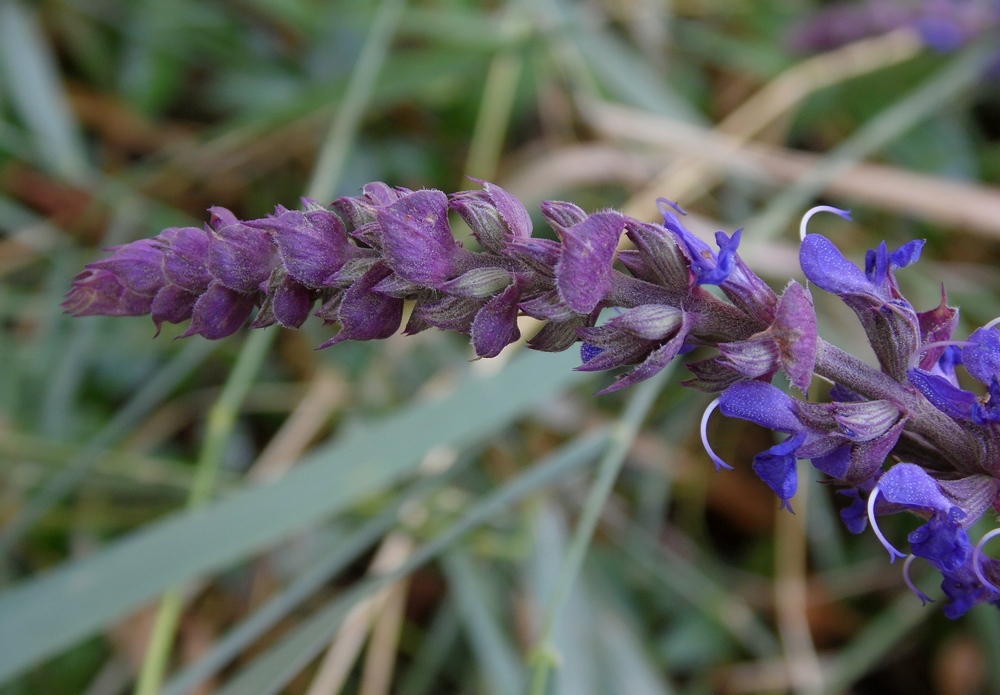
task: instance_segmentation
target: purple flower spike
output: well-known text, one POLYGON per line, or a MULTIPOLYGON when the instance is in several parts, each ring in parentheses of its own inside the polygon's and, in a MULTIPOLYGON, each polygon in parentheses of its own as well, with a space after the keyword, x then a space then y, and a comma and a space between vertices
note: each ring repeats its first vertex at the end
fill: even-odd
POLYGON ((91 263, 89 267, 111 273, 129 290, 138 294, 152 296, 162 287, 165 281, 162 268, 163 252, 153 239, 142 239, 125 245, 107 249, 114 252, 112 256, 91 263))
POLYGON ((152 296, 139 294, 130 290, 110 271, 98 269, 83 271, 74 278, 73 284, 62 305, 67 312, 75 316, 103 315, 112 316, 131 316, 142 315, 149 312, 153 300, 152 296))
POLYGON ((337 319, 341 324, 342 328, 340 332, 317 349, 322 349, 347 340, 370 340, 387 338, 395 333, 402 321, 403 300, 372 292, 372 288, 393 271, 384 263, 377 263, 345 292, 338 308, 337 319))
POLYGON ((163 323, 167 322, 177 324, 191 318, 198 295, 171 283, 159 291, 153 300, 150 309, 151 316, 158 334, 163 323))
POLYGON ((394 202, 377 210, 377 220, 381 229, 386 263, 401 277, 418 285, 434 288, 458 274, 455 262, 460 249, 451 231, 448 221, 448 200, 443 192, 432 190, 422 190, 404 195, 394 202))
POLYGON ((338 271, 354 254, 356 247, 350 243, 343 223, 337 215, 325 209, 315 209, 304 212, 286 210, 273 217, 248 222, 246 225, 270 233, 281 260, 281 264, 289 276, 303 285, 317 289, 323 287, 326 279, 338 271))
POLYGON ((560 295, 567 305, 575 311, 583 314, 590 313, 606 295, 612 285, 613 262, 617 245, 625 224, 625 217, 613 211, 592 214, 585 220, 564 230, 562 237, 562 255, 556 267, 556 280, 560 295))
POLYGON ((254 296, 232 290, 219 282, 213 282, 206 291, 198 299, 193 307, 190 327, 181 337, 200 335, 208 339, 220 339, 235 333, 248 319, 254 307, 254 296))
POLYGON ((494 253, 502 253, 509 238, 530 238, 532 230, 531 218, 523 204, 516 198, 497 185, 477 179, 471 179, 484 187, 483 191, 464 191, 450 196, 450 205, 467 223, 476 238, 484 248, 494 253))
POLYGON ((471 327, 472 342, 478 357, 490 358, 499 355, 503 348, 519 339, 520 333, 517 324, 519 289, 515 283, 489 301, 476 315, 471 327))
POLYGON ((286 328, 298 328, 308 318, 313 302, 313 298, 308 288, 302 285, 289 277, 285 277, 272 287, 264 304, 269 304, 270 310, 278 324, 286 328))
POLYGON ((223 208, 212 208, 213 220, 217 223, 210 233, 208 269, 217 282, 236 292, 249 293, 256 292, 267 279, 277 260, 276 248, 267 233, 239 222, 229 211, 223 208))
POLYGON ((209 233, 202 229, 191 227, 166 229, 154 239, 160 246, 163 251, 163 273, 167 281, 195 294, 200 294, 206 290, 212 279, 207 266, 209 251, 209 233))

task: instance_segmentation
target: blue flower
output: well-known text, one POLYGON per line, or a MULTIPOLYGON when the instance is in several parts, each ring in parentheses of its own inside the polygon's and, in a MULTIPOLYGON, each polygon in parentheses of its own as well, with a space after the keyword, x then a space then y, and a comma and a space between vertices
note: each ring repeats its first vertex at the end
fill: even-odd
POLYGON ((771 384, 758 381, 741 381, 727 388, 719 398, 719 407, 724 415, 748 420, 772 430, 789 434, 789 438, 755 457, 754 470, 780 496, 784 507, 794 494, 797 485, 794 466, 794 459, 812 459, 814 466, 838 480, 854 486, 865 485, 871 481, 898 440, 906 420, 902 410, 887 400, 823 404, 798 401, 771 384))
POLYGON ((913 264, 918 259, 924 242, 920 240, 910 242, 890 254, 884 242, 867 253, 864 272, 845 258, 832 242, 818 234, 808 234, 803 239, 800 251, 800 264, 808 279, 822 289, 838 295, 857 315, 883 370, 895 379, 902 381, 909 366, 909 359, 922 343, 920 319, 913 307, 900 292, 893 270, 913 264))
MULTIPOLYGON (((968 340, 963 342, 964 347, 958 352, 958 345, 951 345, 941 358, 935 371, 931 372, 916 368, 908 370, 907 375, 911 383, 937 408, 954 419, 972 422, 980 426, 1000 424, 1000 332, 988 328, 975 331, 968 340), (981 398, 974 393, 959 386, 954 370, 955 364, 964 364, 969 374, 986 386, 986 395, 981 398)), ((990 428, 989 435, 1000 443, 1000 431, 990 428)))
POLYGON ((677 216, 667 206, 682 214, 687 213, 676 204, 661 197, 658 202, 664 221, 664 226, 680 239, 689 253, 691 271, 695 274, 697 285, 709 284, 721 285, 725 282, 736 267, 736 253, 741 239, 742 229, 737 229, 731 237, 720 231, 716 233, 716 240, 719 246, 718 254, 707 244, 683 226, 677 216))
POLYGON ((979 573, 995 576, 996 564, 993 560, 980 561, 980 572, 975 571, 976 557, 967 530, 990 507, 1000 488, 998 481, 990 476, 978 475, 950 481, 937 480, 921 467, 911 463, 899 463, 882 475, 869 497, 868 509, 872 526, 880 540, 894 557, 904 556, 886 540, 879 529, 874 516, 909 511, 923 516, 928 521, 908 535, 913 555, 925 559, 943 574, 944 579, 942 587, 951 602, 944 612, 951 618, 958 617, 974 605, 1000 598, 979 579, 979 573))

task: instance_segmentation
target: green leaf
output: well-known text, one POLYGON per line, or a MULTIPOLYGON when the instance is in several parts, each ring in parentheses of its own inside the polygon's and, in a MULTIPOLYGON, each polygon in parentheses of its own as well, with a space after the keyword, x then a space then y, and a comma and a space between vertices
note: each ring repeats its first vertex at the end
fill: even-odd
POLYGON ((69 564, 0 593, 0 681, 5 680, 127 614, 172 585, 225 568, 298 529, 343 510, 357 500, 393 484, 414 471, 425 453, 436 446, 462 446, 489 436, 541 402, 586 377, 571 370, 578 358, 572 354, 532 354, 524 355, 490 378, 469 372, 457 390, 445 399, 414 405, 382 421, 363 424, 309 456, 285 478, 270 485, 251 488, 199 510, 176 514, 123 538, 96 555, 69 564))
POLYGON ((18 2, 0 2, 0 60, 13 101, 26 126, 33 131, 35 146, 41 158, 51 171, 79 183, 85 179, 89 168, 85 151, 78 127, 65 94, 55 59, 34 15, 21 6, 18 2))

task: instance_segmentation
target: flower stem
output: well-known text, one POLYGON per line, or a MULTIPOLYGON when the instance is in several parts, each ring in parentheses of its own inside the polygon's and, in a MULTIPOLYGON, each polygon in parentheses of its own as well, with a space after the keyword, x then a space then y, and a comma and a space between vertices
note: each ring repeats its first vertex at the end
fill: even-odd
POLYGON ((345 168, 348 155, 362 118, 369 104, 376 80, 387 56, 405 5, 405 0, 383 0, 377 12, 346 89, 342 103, 321 148, 312 178, 306 192, 306 197, 324 203, 335 195, 345 168))
MULTIPOLYGON (((371 97, 375 81, 388 53, 406 0, 382 0, 350 80, 340 109, 325 139, 306 194, 310 198, 320 200, 333 197, 336 193, 350 147, 371 97)), ((210 499, 215 486, 221 460, 240 406, 253 382, 277 332, 263 330, 251 333, 242 347, 239 357, 222 393, 209 414, 208 426, 188 502, 190 507, 199 506, 210 499)), ((181 590, 175 587, 163 595, 136 689, 136 695, 156 695, 160 690, 169 660, 172 644, 183 605, 181 590)))
POLYGON ((558 664, 558 652, 553 639, 555 629, 565 603, 574 585, 593 537, 600 515, 640 427, 665 382, 673 372, 672 364, 636 387, 623 414, 611 432, 608 448, 598 467, 597 478, 589 492, 561 567, 558 581, 548 606, 542 636, 533 651, 530 695, 545 695, 550 673, 558 664))
MULTIPOLYGON (((209 412, 207 429, 189 494, 188 507, 195 508, 203 505, 211 498, 229 439, 238 413, 247 394, 254 382, 277 331, 262 330, 251 333, 244 344, 220 396, 209 412)), ((173 587, 164 594, 160 603, 136 689, 136 695, 156 695, 160 690, 169 661, 172 645, 183 607, 183 593, 181 587, 173 587)))

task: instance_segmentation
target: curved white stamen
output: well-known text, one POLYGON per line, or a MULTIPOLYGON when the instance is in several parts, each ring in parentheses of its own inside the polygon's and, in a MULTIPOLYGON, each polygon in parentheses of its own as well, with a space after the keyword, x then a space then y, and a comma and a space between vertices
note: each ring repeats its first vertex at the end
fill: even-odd
POLYGON ((822 205, 813 207, 804 214, 800 223, 800 240, 804 240, 807 234, 807 226, 812 216, 820 212, 831 212, 847 220, 852 220, 849 210, 840 209, 832 206, 822 205))
POLYGON ((925 344, 921 346, 912 353, 908 361, 908 369, 912 369, 916 368, 923 353, 939 347, 956 346, 965 347, 971 345, 970 341, 949 340, 947 341, 938 341, 925 344))
POLYGON ((712 448, 708 440, 707 429, 708 422, 711 415, 719 405, 720 399, 716 397, 707 407, 701 419, 700 429, 703 446, 708 454, 715 464, 717 472, 724 468, 732 470, 733 466, 729 465, 716 454, 712 448))
POLYGON ((983 326, 983 330, 987 330, 994 327, 1000 323, 1000 317, 999 317, 992 320, 983 326))
POLYGON ((904 580, 907 585, 921 601, 923 606, 924 605, 929 602, 934 602, 934 600, 928 596, 918 588, 912 580, 910 573, 911 566, 916 557, 915 555, 911 554, 906 559, 903 566, 903 574, 904 580))
POLYGON ((977 577, 982 584, 993 592, 1000 594, 1000 589, 986 578, 982 570, 981 563, 982 550, 985 544, 1000 534, 1000 528, 991 531, 984 535, 977 544, 973 553, 973 565, 974 571, 977 577))
POLYGON ((884 536, 877 524, 874 511, 876 499, 880 491, 879 486, 875 485, 869 496, 867 504, 867 510, 869 521, 875 534, 884 547, 889 551, 892 563, 898 558, 904 558, 906 555, 897 550, 884 536))
POLYGON ((663 197, 659 197, 656 202, 659 210, 665 216, 665 206, 668 206, 674 210, 678 214, 686 216, 687 212, 676 202, 663 197))

